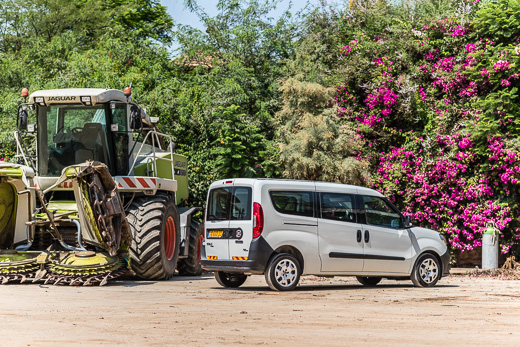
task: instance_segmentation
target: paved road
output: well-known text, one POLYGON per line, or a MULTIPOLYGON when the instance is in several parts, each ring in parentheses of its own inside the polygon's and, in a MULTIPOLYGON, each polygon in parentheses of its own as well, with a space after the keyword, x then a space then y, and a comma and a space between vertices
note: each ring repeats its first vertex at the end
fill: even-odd
POLYGON ((210 274, 197 278, 179 277, 167 282, 140 282, 124 281, 114 282, 104 287, 80 287, 35 285, 29 284, 0 286, 0 297, 2 346, 56 346, 113 344, 134 345, 179 345, 183 346, 218 345, 338 346, 377 345, 415 346, 420 345, 520 345, 520 281, 505 281, 478 278, 450 277, 443 279, 435 288, 421 289, 412 287, 410 282, 384 281, 375 288, 363 288, 352 278, 340 278, 330 279, 306 277, 295 292, 282 293, 270 291, 261 276, 251 277, 238 291, 220 288, 210 274))

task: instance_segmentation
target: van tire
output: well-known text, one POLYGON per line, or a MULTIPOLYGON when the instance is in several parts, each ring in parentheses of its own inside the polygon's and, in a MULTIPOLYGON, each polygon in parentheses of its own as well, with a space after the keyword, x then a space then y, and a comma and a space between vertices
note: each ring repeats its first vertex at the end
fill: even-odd
POLYGON ((180 237, 179 216, 174 197, 167 193, 163 192, 159 192, 154 196, 148 196, 135 198, 126 212, 132 235, 132 243, 129 250, 131 268, 135 273, 136 277, 143 280, 168 280, 174 275, 179 253, 180 237))
POLYGON ((237 288, 241 286, 246 280, 248 276, 240 273, 229 273, 221 271, 217 271, 216 273, 215 271, 215 278, 218 283, 222 286, 226 288, 237 288))
POLYGON ((266 281, 268 285, 272 290, 281 291, 287 291, 294 290, 298 284, 301 274, 301 267, 298 260, 290 254, 286 253, 282 253, 273 257, 268 266, 265 276, 266 281))
POLYGON ((382 279, 381 277, 372 277, 356 276, 356 278, 362 285, 372 287, 372 286, 376 286, 382 279))
POLYGON ((433 254, 425 253, 418 257, 410 277, 411 280, 416 287, 431 287, 435 285, 441 277, 441 270, 442 268, 439 260, 433 254))
POLYGON ((177 268, 179 275, 186 276, 197 276, 202 274, 202 267, 200 262, 201 258, 201 251, 204 229, 204 223, 194 220, 191 221, 190 229, 188 249, 188 254, 187 258, 180 259, 178 263, 177 268))

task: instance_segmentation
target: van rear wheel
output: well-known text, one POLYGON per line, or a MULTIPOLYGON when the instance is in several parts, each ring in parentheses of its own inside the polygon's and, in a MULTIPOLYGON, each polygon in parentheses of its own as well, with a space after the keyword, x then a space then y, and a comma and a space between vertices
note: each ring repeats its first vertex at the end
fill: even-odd
POLYGON ((271 289, 279 291, 285 291, 294 290, 298 283, 301 275, 301 267, 298 260, 290 254, 283 253, 275 256, 270 262, 265 275, 266 281, 271 289))
POLYGON ((372 277, 356 276, 356 278, 362 285, 367 286, 375 286, 383 279, 380 277, 372 277))
POLYGON ((240 273, 229 273, 220 271, 216 271, 218 272, 215 272, 215 278, 218 283, 222 286, 226 288, 237 288, 241 286, 246 280, 248 276, 240 273))

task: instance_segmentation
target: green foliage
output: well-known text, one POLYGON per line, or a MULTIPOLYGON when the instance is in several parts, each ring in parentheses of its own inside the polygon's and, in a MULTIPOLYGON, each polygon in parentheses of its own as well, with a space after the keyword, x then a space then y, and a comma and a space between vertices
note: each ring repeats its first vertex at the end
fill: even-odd
POLYGON ((133 37, 137 37, 145 39, 148 38, 159 40, 164 43, 169 43, 172 38, 172 32, 173 22, 167 11, 166 7, 161 5, 158 0, 110 0, 106 2, 106 7, 105 11, 109 9, 113 10, 112 21, 122 27, 126 31, 130 31, 133 37))
POLYGON ((476 36, 480 38, 493 38, 493 41, 498 44, 506 44, 517 38, 520 33, 520 24, 519 20, 520 16, 520 4, 516 0, 498 1, 491 1, 487 0, 477 13, 478 20, 473 22, 472 26, 475 31, 476 36))
POLYGON ((219 138, 212 143, 212 152, 216 157, 215 166, 216 172, 221 178, 232 177, 253 177, 258 175, 257 173, 261 172, 260 165, 260 157, 262 153, 264 138, 259 132, 259 127, 245 123, 245 114, 239 112, 239 106, 233 105, 224 109, 219 107, 219 112, 215 115, 216 121, 210 125, 219 134, 219 138))
POLYGON ((367 163, 356 159, 355 154, 360 148, 361 141, 349 126, 339 126, 339 119, 335 108, 331 107, 330 103, 334 90, 315 83, 301 82, 294 79, 288 79, 281 88, 284 98, 283 106, 278 115, 278 122, 283 125, 280 130, 280 137, 284 140, 281 144, 281 153, 280 158, 285 169, 283 173, 286 178, 318 180, 356 184, 363 184, 368 178, 367 163))

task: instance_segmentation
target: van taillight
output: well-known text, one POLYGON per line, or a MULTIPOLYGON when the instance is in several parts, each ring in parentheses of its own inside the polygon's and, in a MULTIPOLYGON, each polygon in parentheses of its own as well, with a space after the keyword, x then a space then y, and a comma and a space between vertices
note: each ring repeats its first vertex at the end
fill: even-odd
POLYGON ((264 217, 263 210, 260 204, 258 203, 254 203, 253 212, 254 219, 253 220, 253 238, 258 238, 261 234, 263 230, 264 224, 264 217))

